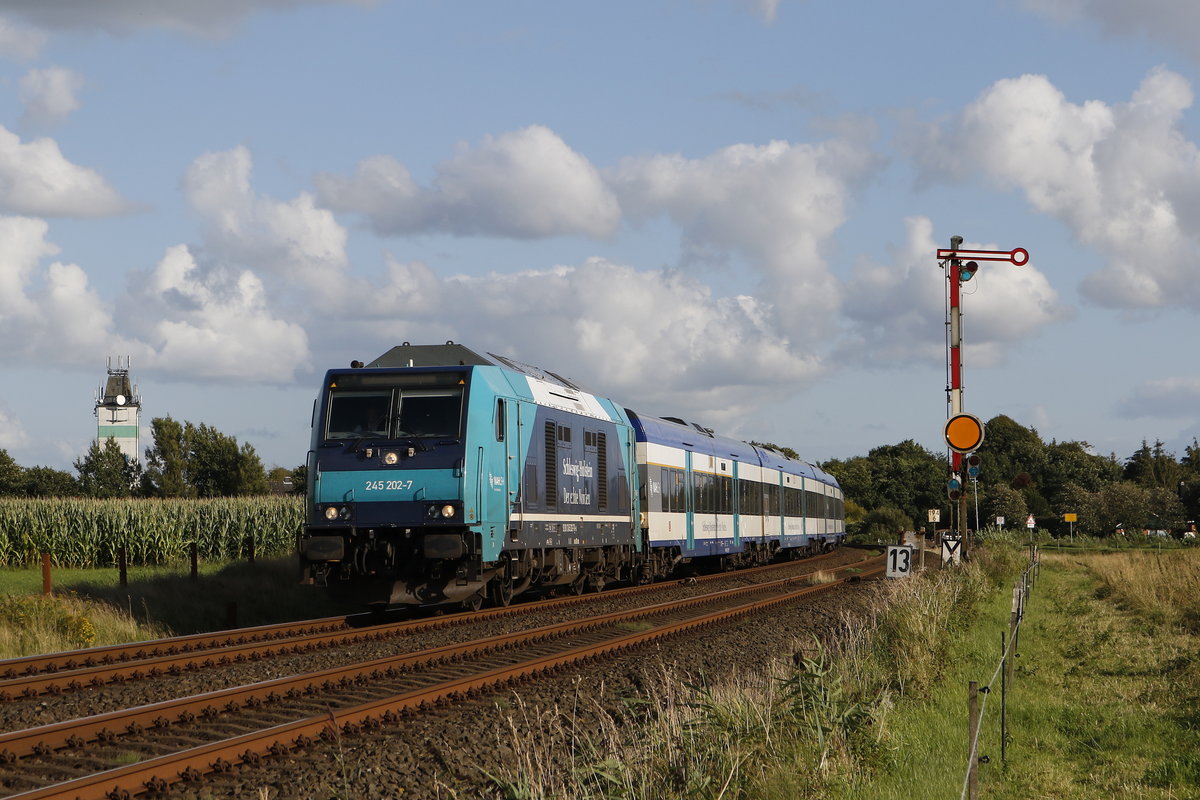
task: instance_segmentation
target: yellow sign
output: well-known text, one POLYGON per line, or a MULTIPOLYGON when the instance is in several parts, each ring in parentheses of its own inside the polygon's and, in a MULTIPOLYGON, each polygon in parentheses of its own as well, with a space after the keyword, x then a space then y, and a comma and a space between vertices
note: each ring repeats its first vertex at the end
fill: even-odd
POLYGON ((1077 522, 1077 513, 1065 513, 1063 516, 1064 521, 1069 522, 1077 522))
POLYGON ((984 436, 984 424, 976 417, 969 414, 958 414, 948 420, 945 427, 945 439, 950 449, 960 453, 969 453, 975 451, 982 443, 984 436))

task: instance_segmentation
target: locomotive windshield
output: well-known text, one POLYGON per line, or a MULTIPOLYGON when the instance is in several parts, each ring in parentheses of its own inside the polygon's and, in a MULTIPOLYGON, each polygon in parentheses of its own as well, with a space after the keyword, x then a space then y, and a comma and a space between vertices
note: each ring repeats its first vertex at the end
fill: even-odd
POLYGON ((442 388, 332 388, 330 395, 325 436, 326 440, 373 438, 395 439, 417 437, 458 438, 461 428, 462 388, 455 386, 442 388))

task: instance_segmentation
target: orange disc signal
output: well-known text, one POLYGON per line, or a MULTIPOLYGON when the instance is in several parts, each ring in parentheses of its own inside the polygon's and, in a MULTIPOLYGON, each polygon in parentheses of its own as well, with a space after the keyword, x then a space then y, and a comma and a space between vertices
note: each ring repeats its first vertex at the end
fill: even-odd
POLYGON ((945 427, 945 439, 950 449, 959 453, 970 453, 976 450, 982 444, 984 437, 984 424, 976 417, 969 414, 958 414, 948 420, 945 427))

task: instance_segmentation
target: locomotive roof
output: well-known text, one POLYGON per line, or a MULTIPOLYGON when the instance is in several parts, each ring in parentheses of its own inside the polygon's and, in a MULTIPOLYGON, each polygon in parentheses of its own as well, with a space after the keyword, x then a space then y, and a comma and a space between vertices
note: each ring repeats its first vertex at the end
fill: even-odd
POLYGON ((587 391, 584 387, 556 373, 503 356, 490 353, 481 355, 463 345, 448 341, 442 345, 414 345, 407 343, 392 348, 368 364, 367 368, 394 368, 452 366, 493 366, 502 367, 541 380, 579 391, 587 391))
POLYGON ((406 342, 402 345, 393 347, 365 366, 372 368, 388 368, 475 365, 498 366, 497 362, 479 354, 460 344, 448 342, 443 345, 412 345, 406 342))

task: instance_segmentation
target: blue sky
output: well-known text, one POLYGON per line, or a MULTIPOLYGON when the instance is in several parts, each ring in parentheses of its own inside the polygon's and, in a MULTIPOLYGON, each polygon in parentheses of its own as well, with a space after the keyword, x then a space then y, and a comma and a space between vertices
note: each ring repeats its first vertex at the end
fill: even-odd
POLYGON ((1029 265, 986 264, 964 292, 965 409, 985 419, 1003 412, 1052 440, 1084 440, 1121 458, 1159 437, 1178 453, 1199 433, 1200 369, 1192 353, 1200 307, 1200 135, 1194 97, 1200 53, 1200 6, 1168 0, 1001 0, 975 3, 692 0, 603 4, 298 0, 0 0, 0 357, 8 379, 0 390, 0 442, 21 464, 68 467, 95 435, 91 405, 109 356, 131 356, 145 414, 208 423, 254 444, 268 466, 303 463, 312 401, 324 369, 373 358, 399 342, 459 342, 550 368, 644 413, 686 417, 734 435, 790 445, 812 460, 847 457, 909 438, 940 452, 945 413, 944 281, 934 255, 957 233, 973 248, 1029 250, 1029 265))

